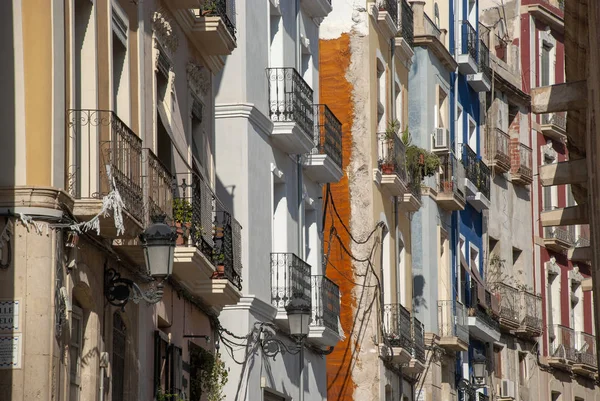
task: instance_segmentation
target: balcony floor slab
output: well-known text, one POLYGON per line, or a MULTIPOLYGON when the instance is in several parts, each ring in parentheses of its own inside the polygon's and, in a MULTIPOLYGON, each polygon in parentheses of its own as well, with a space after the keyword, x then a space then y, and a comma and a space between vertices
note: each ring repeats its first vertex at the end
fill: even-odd
POLYGON ((471 336, 475 337, 485 342, 496 342, 500 340, 500 332, 487 324, 481 319, 475 316, 469 316, 468 319, 469 332, 471 336))
POLYGON ((273 121, 273 129, 271 137, 274 145, 283 151, 289 154, 305 154, 310 152, 314 146, 314 140, 313 135, 306 133, 296 122, 280 121, 273 121))
POLYGON ((311 325, 309 329, 308 341, 317 344, 318 346, 329 347, 336 346, 342 339, 338 332, 336 332, 327 327, 323 326, 311 325))
POLYGON ((333 160, 330 156, 323 154, 310 154, 306 156, 304 167, 307 176, 312 180, 319 183, 325 183, 338 182, 343 176, 343 171, 339 165, 333 161, 333 160))

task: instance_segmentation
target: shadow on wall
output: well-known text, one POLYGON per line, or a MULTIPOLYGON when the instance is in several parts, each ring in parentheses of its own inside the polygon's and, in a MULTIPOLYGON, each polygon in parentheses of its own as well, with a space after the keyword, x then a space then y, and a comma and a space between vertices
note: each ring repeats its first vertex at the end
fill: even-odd
MULTIPOLYGON (((15 94, 15 68, 13 6, 13 1, 0 1, 0 60, 0 93, 3 97, 2 107, 0 107, 0 119, 2 123, 0 157, 0 188, 11 188, 15 186, 16 152, 15 94)), ((0 268, 0 293, 3 299, 15 299, 14 276, 14 266, 6 258, 8 253, 5 246, 1 261, 4 265, 8 262, 8 268, 0 268)), ((13 369, 1 369, 0 374, 0 400, 12 400, 13 369)), ((20 239, 13 236, 12 240, 7 244, 13 256, 20 239)), ((0 229, 4 228, 3 220, 0 224, 0 229)), ((14 194, 5 197, 14 198, 14 194)), ((10 199, 5 200, 12 203, 10 199)))
POLYGON ((413 279, 413 309, 415 313, 419 313, 422 306, 426 311, 428 308, 427 302, 424 296, 425 278, 421 275, 416 275, 413 279))

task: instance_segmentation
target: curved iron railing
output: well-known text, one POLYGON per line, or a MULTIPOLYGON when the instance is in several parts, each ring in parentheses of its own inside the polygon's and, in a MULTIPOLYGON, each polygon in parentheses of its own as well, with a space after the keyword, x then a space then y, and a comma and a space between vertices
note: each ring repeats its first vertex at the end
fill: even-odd
POLYGON ((327 277, 322 275, 312 275, 313 302, 313 308, 312 325, 320 326, 324 326, 337 333, 339 331, 338 326, 338 321, 340 314, 340 298, 339 287, 327 277))
POLYGON ((511 163, 509 150, 510 146, 510 139, 509 135, 499 128, 495 128, 492 135, 493 137, 489 147, 488 158, 504 166, 508 169, 511 163))
POLYGON ((411 7, 406 0, 401 0, 401 24, 400 28, 402 36, 406 42, 410 45, 411 48, 414 47, 414 18, 413 11, 411 7))
POLYGON ((477 33, 474 27, 466 20, 461 21, 461 54, 469 54, 474 60, 478 60, 477 53, 477 33))
POLYGON ((325 104, 314 104, 315 126, 315 147, 312 153, 327 154, 341 169, 343 160, 342 157, 342 124, 325 104))
POLYGON ((576 332, 576 339, 577 362, 583 364, 594 367, 597 367, 597 360, 596 343, 595 336, 591 334, 583 332, 576 332))
POLYGON ((468 144, 463 144, 463 162, 466 172, 466 178, 470 180, 476 187, 486 198, 490 199, 490 169, 477 155, 469 146, 468 144))
POLYGON ((214 235, 213 240, 214 242, 213 255, 212 259, 216 266, 223 266, 223 272, 218 271, 214 278, 226 278, 239 289, 241 290, 241 237, 241 227, 238 222, 227 212, 218 200, 215 203, 216 210, 214 216, 214 235))
POLYGON ((289 67, 287 68, 267 68, 267 75, 269 88, 270 116, 271 120, 275 122, 295 122, 310 136, 314 135, 313 123, 314 119, 313 100, 313 90, 294 68, 289 67))
POLYGON ((504 319, 509 320, 518 324, 520 323, 520 304, 521 298, 519 292, 519 290, 503 282, 494 283, 494 289, 500 296, 500 317, 504 319))
POLYGON ((172 221, 173 203, 173 190, 174 180, 169 170, 150 149, 143 149, 144 170, 144 189, 146 193, 148 208, 148 222, 150 222, 152 217, 158 215, 167 215, 167 221, 172 221))
POLYGON ((391 346, 404 348, 410 351, 412 350, 411 316, 409 311, 405 307, 400 304, 386 304, 383 308, 383 323, 384 335, 389 342, 391 346))
POLYGON ((406 151, 405 146, 397 134, 391 134, 385 133, 378 133, 379 154, 378 167, 382 174, 396 174, 405 185, 408 183, 408 180, 406 168, 406 151))
POLYGON ((211 16, 217 16, 221 18, 225 26, 234 39, 236 39, 235 12, 234 2, 226 0, 212 0, 210 1, 205 1, 201 9, 204 15, 211 16))
POLYGON ((576 350, 575 335, 574 330, 568 327, 561 325, 553 325, 552 330, 553 338, 550 344, 550 357, 561 358, 574 362, 577 360, 576 350))
POLYGON ((271 276, 272 306, 279 308, 285 308, 292 299, 301 299, 311 305, 311 266, 296 255, 292 253, 271 253, 271 276))
POLYGON ((72 109, 67 111, 67 127, 70 139, 70 163, 68 175, 68 193, 76 199, 100 199, 111 191, 111 184, 109 180, 110 173, 128 212, 140 222, 144 222, 144 208, 142 184, 142 141, 113 111, 86 109, 76 110, 72 109))
POLYGON ((448 154, 440 155, 440 162, 441 172, 438 178, 438 192, 447 194, 449 193, 454 194, 462 198, 465 196, 465 191, 464 187, 466 174, 464 164, 451 153, 448 154))
POLYGON ((527 291, 521 291, 520 314, 521 325, 536 330, 541 330, 542 326, 542 303, 541 297, 527 291))

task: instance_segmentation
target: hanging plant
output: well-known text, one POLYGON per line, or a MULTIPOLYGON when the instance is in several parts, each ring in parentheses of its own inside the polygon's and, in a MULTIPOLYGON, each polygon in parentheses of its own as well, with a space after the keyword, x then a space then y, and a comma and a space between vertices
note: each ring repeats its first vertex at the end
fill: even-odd
POLYGON ((183 198, 173 198, 173 217, 176 223, 187 223, 191 222, 192 218, 192 208, 191 203, 187 200, 183 198))
POLYGON ((190 378, 190 392, 193 399, 198 399, 205 393, 207 401, 221 401, 225 399, 225 395, 223 395, 223 389, 228 380, 228 376, 229 370, 221 359, 219 354, 214 355, 200 347, 193 347, 190 351, 190 364, 192 368, 190 378))

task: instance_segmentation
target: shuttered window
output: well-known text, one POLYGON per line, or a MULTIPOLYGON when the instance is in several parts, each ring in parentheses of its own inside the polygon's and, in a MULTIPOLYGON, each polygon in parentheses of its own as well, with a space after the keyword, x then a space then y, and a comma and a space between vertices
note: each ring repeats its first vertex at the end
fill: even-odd
POLYGON ((126 327, 119 312, 115 312, 113 316, 113 330, 112 353, 112 401, 124 401, 124 388, 125 366, 126 344, 126 327))
POLYGON ((183 393, 183 370, 182 349, 168 342, 168 337, 162 331, 155 331, 154 364, 154 380, 155 396, 159 391, 164 394, 181 396, 183 393))

